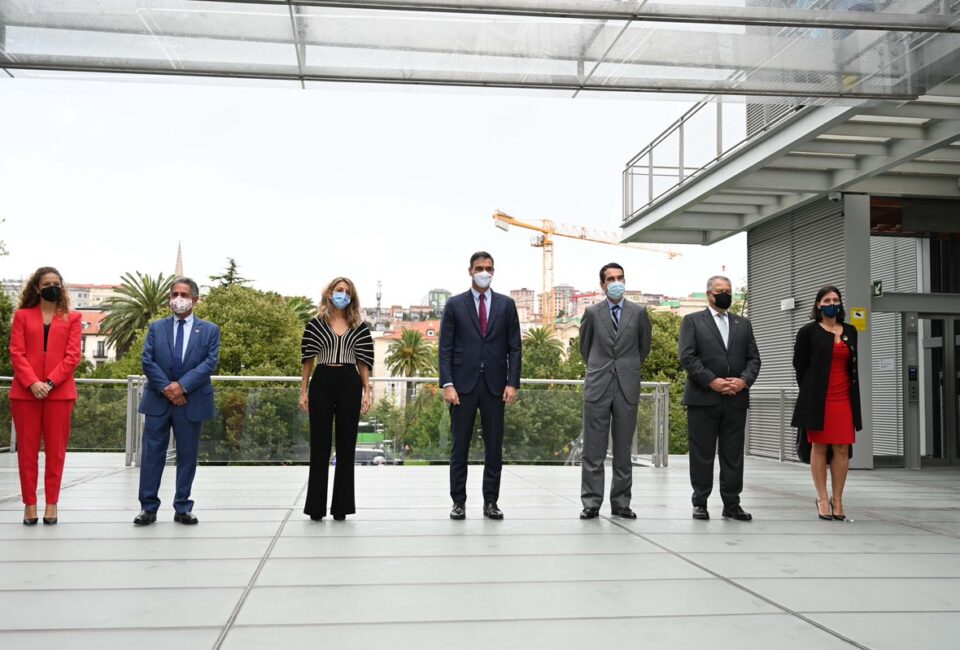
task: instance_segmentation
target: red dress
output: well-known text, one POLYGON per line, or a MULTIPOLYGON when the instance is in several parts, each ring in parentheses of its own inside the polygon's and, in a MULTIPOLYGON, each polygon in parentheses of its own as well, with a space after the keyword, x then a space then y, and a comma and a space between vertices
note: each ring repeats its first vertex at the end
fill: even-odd
POLYGON ((851 379, 848 366, 850 351, 844 342, 834 342, 830 375, 826 394, 823 431, 807 430, 808 442, 820 444, 855 444, 855 432, 850 394, 851 379))

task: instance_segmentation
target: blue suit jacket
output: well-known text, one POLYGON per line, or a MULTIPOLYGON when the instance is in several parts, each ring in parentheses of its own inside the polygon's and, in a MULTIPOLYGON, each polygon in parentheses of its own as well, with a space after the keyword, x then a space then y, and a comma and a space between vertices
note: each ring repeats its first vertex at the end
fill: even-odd
POLYGON ((148 383, 139 407, 139 412, 147 415, 164 416, 173 408, 184 408, 188 421, 197 422, 212 419, 215 415, 212 384, 210 378, 217 369, 220 343, 220 331, 217 325, 194 316, 193 326, 182 363, 182 375, 178 381, 186 394, 187 404, 182 407, 176 407, 163 395, 162 390, 171 383, 174 337, 174 317, 170 316, 150 324, 142 356, 142 364, 148 383))
POLYGON ((472 293, 468 291, 448 299, 441 320, 438 355, 441 386, 451 383, 459 393, 469 393, 476 387, 482 366, 486 385, 493 394, 500 395, 507 384, 519 389, 521 366, 521 338, 518 314, 514 300, 503 294, 493 294, 485 338, 481 336, 479 319, 472 293))

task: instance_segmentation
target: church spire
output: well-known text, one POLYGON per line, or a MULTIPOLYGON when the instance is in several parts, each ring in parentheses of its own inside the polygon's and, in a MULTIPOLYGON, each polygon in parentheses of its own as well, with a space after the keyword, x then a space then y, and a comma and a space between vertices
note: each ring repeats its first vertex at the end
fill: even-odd
POLYGON ((176 257, 175 277, 184 277, 182 254, 181 242, 178 242, 177 259, 176 257))

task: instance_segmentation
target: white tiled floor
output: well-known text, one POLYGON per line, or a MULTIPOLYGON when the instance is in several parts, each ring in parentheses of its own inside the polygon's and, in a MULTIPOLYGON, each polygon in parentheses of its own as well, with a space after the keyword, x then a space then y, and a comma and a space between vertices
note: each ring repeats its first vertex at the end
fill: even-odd
MULTIPOLYGON (((137 510, 137 470, 123 468, 120 455, 73 454, 68 458, 58 526, 22 527, 15 457, 0 454, 0 648, 64 648, 301 648, 576 648, 617 645, 680 648, 943 648, 960 646, 960 475, 957 470, 852 472, 846 496, 848 522, 818 521, 806 467, 748 459, 743 505, 757 517, 752 523, 721 521, 716 498, 710 523, 691 520, 685 459, 674 458, 669 469, 636 468, 633 505, 640 519, 579 521, 579 467, 506 466, 502 490, 503 523, 482 520, 478 498, 470 500, 466 522, 448 520, 447 467, 357 467, 358 513, 344 522, 311 522, 301 514, 306 467, 200 467, 194 491, 200 526, 174 524, 168 500, 156 525, 138 529, 130 523, 137 510)), ((471 468, 470 495, 479 494, 479 468, 471 468)), ((162 498, 171 498, 173 472, 167 473, 162 498)))

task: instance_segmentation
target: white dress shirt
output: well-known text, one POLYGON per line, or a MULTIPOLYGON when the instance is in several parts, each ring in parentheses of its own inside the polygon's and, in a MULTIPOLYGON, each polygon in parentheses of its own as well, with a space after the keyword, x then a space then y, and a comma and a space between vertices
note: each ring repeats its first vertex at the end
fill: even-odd
POLYGON ((725 348, 728 348, 729 338, 729 314, 726 312, 721 312, 713 308, 713 306, 708 306, 714 317, 714 321, 718 328, 721 334, 725 348))
MULTIPOLYGON (((192 311, 184 320, 183 333, 183 346, 181 362, 185 356, 191 333, 194 321, 194 316, 192 311)), ((173 327, 173 338, 172 340, 175 348, 178 324, 180 317, 174 314, 173 327)))

